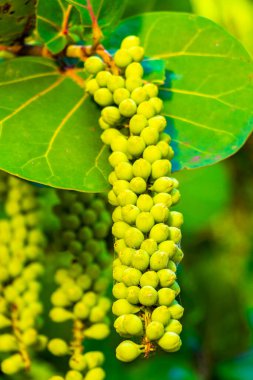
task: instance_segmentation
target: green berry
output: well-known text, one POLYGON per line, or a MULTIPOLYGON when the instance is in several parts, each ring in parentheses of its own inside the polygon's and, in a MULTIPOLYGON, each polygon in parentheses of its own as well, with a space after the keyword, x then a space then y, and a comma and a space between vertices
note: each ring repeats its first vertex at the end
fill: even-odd
POLYGON ((155 97, 158 95, 158 88, 155 84, 151 83, 149 83, 144 85, 144 88, 147 94, 150 98, 155 97))
POLYGON ((80 372, 73 370, 71 370, 66 373, 65 380, 82 380, 83 378, 82 374, 80 372))
MULTIPOLYGON (((129 189, 130 185, 128 181, 121 179, 117 180, 116 180, 113 185, 113 189, 114 193, 118 196, 122 191, 129 189)), ((116 153, 118 152, 113 152, 116 153)), ((118 163, 117 165, 119 165, 118 163)))
POLYGON ((169 221, 168 221, 170 226, 180 228, 182 226, 183 222, 183 217, 182 213, 174 211, 171 211, 169 217, 169 221))
POLYGON ((144 73, 144 72, 143 68, 141 64, 137 62, 134 62, 130 64, 126 67, 125 74, 126 78, 130 78, 137 77, 143 78, 142 77, 144 73))
POLYGON ((137 313, 140 309, 137 307, 131 304, 125 299, 118 299, 118 300, 114 302, 112 307, 112 311, 114 315, 119 316, 126 314, 128 314, 137 313))
POLYGON ((126 49, 128 49, 132 47, 138 46, 140 45, 140 41, 139 37, 132 35, 125 37, 121 43, 121 48, 126 49))
POLYGON ((159 279, 157 273, 154 271, 148 270, 150 271, 144 272, 140 279, 140 283, 141 287, 148 286, 152 286, 153 288, 157 288, 159 283, 159 279))
POLYGON ((138 249, 142 243, 144 239, 144 237, 143 233, 136 228, 134 227, 130 227, 127 231, 124 237, 125 242, 128 247, 138 249))
POLYGON ((88 81, 86 85, 86 90, 89 94, 94 95, 95 92, 99 89, 99 85, 96 79, 92 79, 88 81))
POLYGON ((164 193, 169 192, 172 190, 173 186, 173 182, 172 178, 168 177, 161 177, 157 179, 156 179, 152 187, 151 186, 151 190, 156 192, 159 193, 164 193))
POLYGON ((148 268, 149 264, 149 254, 145 251, 141 249, 137 250, 132 254, 132 256, 131 263, 133 267, 143 272, 148 268))
POLYGON ((184 308, 180 305, 179 305, 177 301, 174 301, 172 305, 168 308, 172 318, 175 319, 179 319, 183 316, 184 308))
POLYGON ((110 330, 107 324, 103 323, 95 323, 90 327, 84 330, 84 336, 88 338, 93 339, 99 340, 104 339, 109 335, 110 331, 110 330))
POLYGON ((168 263, 169 259, 168 255, 166 252, 158 250, 159 251, 157 251, 151 255, 150 260, 150 267, 152 270, 159 271, 159 270, 167 268, 168 263))
POLYGON ((121 137, 120 131, 114 128, 111 128, 106 130, 101 134, 101 139, 104 144, 109 145, 111 144, 113 140, 117 137, 121 137))
POLYGON ((89 369, 92 369, 101 366, 104 362, 104 355, 102 352, 98 351, 89 351, 91 352, 87 352, 84 356, 87 363, 89 369))
POLYGON ((157 246, 157 242, 155 240, 151 239, 146 239, 146 241, 145 239, 141 245, 141 249, 145 250, 150 256, 158 249, 157 246))
POLYGON ((121 342, 116 349, 116 355, 117 359, 123 362, 130 362, 134 360, 141 354, 142 350, 141 346, 129 340, 124 340, 126 341, 121 342))
POLYGON ((129 335, 126 330, 124 324, 125 314, 118 316, 114 322, 114 327, 116 331, 120 336, 124 337, 128 337, 129 335))
POLYGON ((75 303, 73 310, 75 317, 80 319, 84 319, 88 318, 88 317, 90 313, 90 309, 88 305, 87 305, 82 301, 75 303))
POLYGON ((100 71, 96 76, 96 80, 99 86, 102 87, 106 87, 107 85, 108 79, 113 75, 110 72, 106 71, 100 71))
POLYGON ((113 95, 113 98, 114 102, 118 105, 123 101, 130 98, 130 93, 127 89, 123 88, 118 88, 114 91, 113 95))
POLYGON ((180 334, 182 330, 182 325, 179 321, 175 319, 171 319, 169 323, 165 328, 165 331, 172 332, 177 333, 175 334, 180 334))
POLYGON ((130 190, 131 190, 137 194, 141 194, 145 192, 147 187, 147 183, 146 182, 143 178, 139 177, 134 177, 130 182, 129 187, 130 185, 130 190))
POLYGON ((114 152, 119 151, 125 153, 127 153, 127 140, 124 136, 120 135, 122 136, 117 136, 114 138, 112 140, 110 146, 111 144, 111 150, 114 152))
POLYGON ((113 279, 118 282, 121 282, 122 280, 123 274, 124 272, 127 268, 127 266, 123 265, 117 265, 117 266, 113 268, 113 279))
POLYGON ((138 316, 131 314, 127 314, 129 315, 125 315, 123 321, 123 325, 127 333, 128 334, 132 336, 141 336, 143 333, 143 325, 141 320, 138 316))
MULTIPOLYGON (((129 224, 135 224, 136 219, 138 215, 140 212, 139 208, 134 205, 130 204, 126 204, 128 205, 122 207, 121 210, 121 214, 124 221, 129 224)), ((131 189, 132 191, 134 190, 132 189, 131 189)))
POLYGON ((157 203, 151 208, 150 212, 153 217, 155 222, 157 223, 161 223, 167 221, 169 216, 169 211, 167 206, 163 203, 157 203))
MULTIPOLYGON (((108 106, 102 109, 101 115, 104 121, 109 124, 112 125, 118 124, 121 118, 121 115, 118 108, 114 106, 108 106)), ((107 90, 105 89, 100 89, 103 90, 107 90)), ((117 150, 119 150, 118 148, 117 150)))
MULTIPOLYGON (((167 123, 165 117, 160 115, 158 115, 153 117, 148 120, 148 124, 151 128, 152 127, 156 128, 159 133, 163 131, 166 127, 167 123)), ((159 99, 157 98, 153 98, 149 100, 151 102, 156 99, 159 99)), ((160 143, 159 141, 157 145, 157 146, 159 150, 159 143, 160 143)))
POLYGON ((123 88, 124 88, 125 85, 125 81, 123 77, 118 75, 111 75, 108 79, 107 84, 107 88, 112 92, 113 92, 118 89, 123 88))
POLYGON ((144 140, 147 146, 148 145, 155 145, 159 139, 159 134, 156 129, 156 128, 147 126, 149 127, 144 128, 141 133, 141 136, 144 140))
POLYGON ((136 219, 136 227, 141 231, 144 233, 145 233, 149 232, 154 225, 154 219, 151 213, 149 212, 140 212, 136 219))
POLYGON ((97 74, 98 72, 103 70, 104 66, 104 64, 102 60, 98 57, 93 56, 88 58, 87 59, 85 62, 85 68, 89 74, 97 74))
POLYGON ((138 88, 142 86, 142 82, 143 82, 141 78, 139 77, 133 76, 135 77, 129 77, 126 79, 126 83, 125 84, 127 89, 131 92, 135 90, 137 88, 138 88))
POLYGON ((149 100, 149 101, 153 106, 154 107, 157 114, 161 113, 161 112, 163 108, 163 102, 160 98, 156 97, 154 97, 149 100))
POLYGON ((124 206, 131 204, 131 205, 135 205, 137 201, 137 195, 133 192, 130 190, 123 190, 118 196, 117 198, 119 205, 123 207, 124 206))
POLYGON ((64 309, 60 307, 56 307, 52 308, 49 315, 50 315, 50 317, 53 321, 58 323, 65 322, 65 321, 73 319, 73 315, 71 312, 64 309))
POLYGON ((136 104, 138 105, 142 103, 143 101, 147 100, 147 96, 146 91, 142 88, 144 87, 138 87, 133 90, 131 94, 131 97, 136 104))
POLYGON ((142 305, 147 306, 152 306, 156 304, 158 295, 157 291, 151 286, 145 286, 141 288, 139 294, 139 301, 142 305))
POLYGON ((142 158, 140 158, 136 160, 135 161, 133 164, 133 175, 136 177, 140 177, 145 179, 146 180, 147 180, 151 173, 151 165, 149 162, 142 158))
POLYGON ((181 346, 182 343, 178 334, 171 332, 165 332, 165 333, 162 337, 158 342, 158 344, 161 348, 167 352, 174 352, 179 350, 181 346))
POLYGON ((50 340, 48 344, 48 349, 53 355, 58 356, 64 356, 68 354, 69 352, 69 348, 67 344, 64 340, 56 338, 51 340, 50 340))
POLYGON ((16 339, 13 335, 6 333, 4 333, 0 335, 0 352, 16 351, 18 348, 18 343, 16 339))
POLYGON ((119 238, 124 238, 126 232, 129 227, 130 226, 126 223, 122 221, 118 221, 120 222, 115 222, 112 227, 112 233, 115 237, 121 239, 119 238))
POLYGON ((172 203, 173 205, 179 202, 179 201, 181 197, 181 195, 178 189, 172 189, 171 194, 172 199, 172 203))
POLYGON ((87 367, 87 363, 85 358, 84 355, 79 354, 75 354, 70 358, 69 363, 69 365, 72 370, 81 371, 85 370, 87 367))
POLYGON ((169 227, 169 234, 170 240, 174 241, 175 243, 179 243, 181 241, 182 235, 181 230, 179 228, 175 227, 169 227))
POLYGON ((153 239, 158 243, 167 240, 170 235, 170 227, 163 223, 159 223, 155 225, 154 225, 150 231, 149 237, 152 239, 153 239))
POLYGON ((122 116, 127 117, 132 117, 136 112, 137 107, 135 101, 129 98, 124 100, 119 104, 119 110, 122 116))
POLYGON ((135 46, 130 48, 129 49, 128 51, 135 62, 141 62, 143 60, 144 56, 144 48, 139 46, 135 46))
POLYGON ((176 279, 176 275, 172 270, 165 268, 160 270, 159 269, 158 274, 157 272, 159 279, 161 288, 162 287, 168 287, 172 285, 176 279))
POLYGON ((135 268, 128 268, 124 270, 121 281, 127 286, 135 286, 139 285, 140 279, 142 275, 141 271, 135 268))
POLYGON ((131 286, 127 288, 127 294, 126 298, 129 303, 134 304, 134 305, 139 303, 139 296, 140 288, 137 286, 131 286))
POLYGON ((135 114, 130 120, 129 124, 129 128, 131 133, 136 135, 140 134, 143 129, 148 125, 148 122, 145 116, 143 115, 139 115, 135 114))
POLYGON ((3 373, 10 376, 15 374, 21 370, 25 369, 24 368, 24 362, 22 356, 19 354, 15 354, 3 360, 1 364, 1 369, 3 373))
POLYGON ((154 312, 153 310, 151 318, 153 322, 154 321, 161 322, 164 326, 168 325, 170 318, 170 312, 168 307, 164 306, 160 306, 156 308, 155 307, 154 312))
POLYGON ((170 306, 175 299, 175 293, 172 289, 168 288, 163 288, 158 290, 158 303, 159 305, 170 306))
POLYGON ((117 66, 121 68, 125 68, 127 66, 132 62, 132 58, 127 49, 123 49, 123 48, 117 51, 114 56, 114 61, 117 66))
POLYGON ((138 197, 137 202, 137 206, 141 211, 145 212, 149 212, 151 209, 153 205, 153 200, 151 196, 147 194, 142 194, 138 197))
POLYGON ((135 252, 136 251, 132 248, 125 247, 118 254, 121 261, 123 265, 127 265, 128 266, 130 265, 132 261, 132 257, 135 252))
POLYGON ((117 179, 117 177, 114 171, 113 171, 109 174, 108 179, 109 182, 112 186, 114 184, 117 179))
POLYGON ((110 190, 108 193, 108 201, 111 205, 116 206, 118 206, 119 205, 117 197, 113 190, 110 190))
POLYGON ((163 204, 169 208, 172 204, 172 198, 171 194, 166 193, 162 192, 163 193, 159 193, 154 196, 153 201, 154 199, 154 204, 162 203, 163 204))
MULTIPOLYGON (((161 153, 163 158, 167 158, 170 159, 174 156, 170 157, 170 151, 171 147, 169 146, 167 142, 163 141, 159 141, 157 144, 157 146, 161 153)), ((158 117, 157 115, 156 117, 158 117)))
POLYGON ((173 257, 172 260, 173 260, 175 264, 179 264, 183 258, 184 256, 184 255, 181 249, 177 248, 176 252, 173 257))
MULTIPOLYGON (((120 162, 115 168, 115 173, 118 179, 129 181, 133 178, 133 169, 132 165, 128 162, 120 162)), ((127 146, 128 148, 128 145, 127 146)))
POLYGON ((173 289, 176 295, 177 296, 180 292, 180 288, 177 282, 175 281, 171 287, 172 291, 173 289))
POLYGON ((172 166, 170 161, 165 159, 160 159, 162 160, 158 160, 152 163, 152 170, 151 175, 153 179, 157 179, 161 177, 164 177, 170 174, 171 172, 171 168, 172 166))
MULTIPOLYGON (((154 107, 153 104, 148 101, 143 101, 142 103, 138 105, 137 111, 137 115, 138 114, 144 115, 147 119, 149 119, 155 116, 156 112, 154 107)), ((135 88, 139 87, 140 86, 136 86, 135 88)), ((134 89, 133 87, 132 91, 134 89)))
POLYGON ((146 335, 148 339, 152 341, 153 340, 157 340, 161 338, 163 336, 164 332, 164 326, 161 322, 153 321, 149 323, 146 329, 146 335))
POLYGON ((114 297, 118 299, 123 299, 127 297, 128 289, 125 285, 125 284, 121 282, 117 282, 119 283, 114 284, 112 292, 114 297))
POLYGON ((128 150, 129 154, 135 157, 136 157, 140 156, 143 152, 146 146, 144 140, 139 136, 130 136, 128 140, 128 150))
POLYGON ((84 380, 104 380, 106 375, 104 370, 102 368, 98 367, 96 368, 92 368, 94 369, 89 370, 83 379, 84 380))
POLYGON ((121 251, 122 250, 126 247, 124 239, 117 239, 114 244, 114 248, 115 252, 119 254, 121 251))
POLYGON ((161 159, 162 156, 160 151, 158 147, 154 145, 150 145, 146 147, 143 153, 143 158, 152 164, 154 162, 161 159))
POLYGON ((113 104, 113 97, 111 92, 106 88, 99 88, 99 89, 95 91, 94 95, 94 99, 96 103, 103 107, 108 106, 112 104, 113 104))

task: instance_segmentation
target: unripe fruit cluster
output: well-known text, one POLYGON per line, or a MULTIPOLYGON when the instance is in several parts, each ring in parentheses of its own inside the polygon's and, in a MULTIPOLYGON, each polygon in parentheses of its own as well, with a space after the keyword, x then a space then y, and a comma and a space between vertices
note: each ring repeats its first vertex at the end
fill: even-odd
POLYGON ((143 58, 144 53, 137 36, 129 36, 122 41, 121 48, 114 54, 114 62, 118 66, 120 75, 114 75, 102 69, 97 71, 95 77, 88 82, 86 90, 93 95, 95 102, 103 108, 99 124, 103 131, 101 136, 102 140, 111 150, 109 161, 113 170, 108 178, 112 188, 108 194, 109 203, 115 207, 112 215, 113 221, 112 232, 115 238, 114 248, 117 255, 114 261, 113 270, 114 285, 113 294, 116 300, 113 305, 113 313, 117 316, 115 327, 119 334, 129 339, 120 344, 116 352, 118 359, 124 361, 131 361, 143 352, 147 353, 154 341, 164 350, 170 352, 177 351, 181 345, 180 337, 181 325, 178 319, 183 315, 183 307, 175 300, 180 291, 176 278, 176 269, 183 256, 180 248, 181 234, 180 228, 183 222, 182 213, 170 210, 180 199, 177 180, 171 176, 171 160, 173 156, 169 135, 165 134, 166 120, 162 115, 163 102, 158 96, 158 87, 152 83, 146 83, 143 79, 144 71, 140 62, 143 58), (144 347, 128 340, 132 337, 143 337, 144 347))
POLYGON ((84 380, 95 379, 102 380, 105 375, 103 369, 98 367, 104 362, 101 358, 102 353, 90 353, 83 354, 83 339, 88 338, 98 340, 106 338, 109 334, 107 314, 111 307, 111 301, 103 295, 108 286, 108 280, 106 274, 106 269, 111 260, 107 248, 105 239, 110 232, 111 222, 111 217, 106 207, 106 196, 68 191, 58 191, 59 203, 54 209, 60 220, 61 226, 59 235, 61 240, 61 249, 66 251, 65 255, 70 252, 70 262, 66 268, 59 268, 55 274, 55 281, 58 287, 51 296, 53 307, 50 312, 50 318, 55 322, 59 323, 72 320, 73 324, 73 334, 72 341, 68 343, 60 339, 54 339, 49 342, 48 349, 53 355, 60 356, 70 355, 69 365, 70 371, 65 375, 65 380, 76 379, 84 380), (100 360, 96 359, 100 354, 100 360), (88 362, 87 357, 91 358, 88 362))
POLYGON ((29 365, 29 358, 28 347, 38 348, 45 348, 47 341, 45 336, 39 335, 38 330, 38 320, 43 310, 39 297, 41 286, 38 280, 44 272, 43 259, 44 249, 46 241, 40 226, 41 219, 38 192, 34 186, 14 177, 5 175, 2 184, 2 192, 4 203, 6 218, 0 220, 0 337, 0 352, 7 353, 11 351, 12 355, 4 359, 1 364, 2 371, 6 374, 11 375, 23 369, 29 365))

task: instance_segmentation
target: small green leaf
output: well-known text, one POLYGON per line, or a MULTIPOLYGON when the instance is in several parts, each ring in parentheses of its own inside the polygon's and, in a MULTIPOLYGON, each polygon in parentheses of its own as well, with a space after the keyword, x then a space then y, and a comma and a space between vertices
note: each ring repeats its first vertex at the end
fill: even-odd
POLYGON ((107 162, 108 152, 100 141, 100 131, 97 121, 99 117, 100 110, 84 91, 77 82, 81 82, 82 78, 74 74, 61 74, 51 60, 40 58, 24 57, 0 63, 0 96, 1 100, 0 113, 0 168, 17 176, 33 181, 56 187, 72 189, 83 191, 104 191, 107 187, 107 176, 110 169, 107 162))
POLYGON ((125 5, 125 0, 112 0, 114 1, 108 0, 65 0, 70 4, 76 7, 76 9, 80 12, 82 23, 85 28, 92 28, 92 18, 97 19, 100 29, 107 29, 113 26, 113 28, 120 18, 123 12, 125 5))
POLYGON ((70 9, 68 3, 64 0, 51 0, 49 1, 39 0, 37 15, 37 27, 39 35, 45 43, 48 50, 55 54, 56 54, 63 50, 69 41, 70 41, 74 38, 70 38, 71 31, 74 26, 80 24, 80 17, 78 13, 74 8, 70 9))
POLYGON ((173 168, 177 170, 185 168, 195 168, 212 164, 222 160, 233 154, 243 145, 253 128, 253 89, 252 85, 253 73, 253 65, 248 54, 239 42, 219 26, 207 19, 195 15, 175 13, 157 12, 134 17, 122 22, 115 31, 107 43, 108 48, 117 48, 124 37, 129 34, 138 34, 145 49, 145 54, 152 59, 164 59, 167 71, 165 85, 161 86, 160 94, 165 102, 164 112, 168 120, 168 131, 172 136, 176 157, 173 168))

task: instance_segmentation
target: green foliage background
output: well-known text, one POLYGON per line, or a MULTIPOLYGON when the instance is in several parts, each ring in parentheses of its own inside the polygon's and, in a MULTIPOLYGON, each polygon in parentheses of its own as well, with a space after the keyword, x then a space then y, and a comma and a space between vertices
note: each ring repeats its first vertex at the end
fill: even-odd
MULTIPOLYGON (((106 368, 109 380, 137 380, 142 379, 157 380, 250 380, 253 376, 253 212, 253 178, 252 174, 253 158, 252 137, 244 147, 234 156, 222 163, 207 168, 181 172, 176 175, 181 184, 182 199, 179 208, 185 215, 183 246, 185 257, 179 270, 179 282, 182 288, 181 301, 186 310, 184 318, 183 348, 180 352, 172 355, 160 354, 147 360, 141 360, 129 365, 123 365, 114 359, 113 351, 118 338, 114 336, 103 344, 106 357, 106 368)), ((249 52, 253 55, 253 34, 248 32, 253 29, 253 1, 199 0, 186 1, 166 0, 128 0, 123 17, 133 16, 141 12, 169 10, 176 11, 198 12, 221 23, 244 43, 249 52), (245 16, 250 11, 251 19, 246 24, 245 16)), ((25 375, 28 380, 38 379, 45 380, 58 368, 62 369, 62 360, 52 362, 45 353, 44 360, 35 364, 32 375, 25 375)), ((43 296, 49 309, 49 297, 53 285, 48 274, 43 296)), ((55 334, 54 328, 47 319, 44 328, 49 335, 55 334)), ((53 218, 46 222, 49 230, 56 224, 53 218)), ((45 190, 45 196, 53 200, 53 193, 49 190, 45 190)), ((49 258, 49 270, 53 272, 54 262, 49 258)), ((24 380, 24 375, 17 376, 12 380, 24 380)), ((1 380, 6 378, 0 374, 1 380)), ((65 327, 59 333, 64 333, 65 327)))

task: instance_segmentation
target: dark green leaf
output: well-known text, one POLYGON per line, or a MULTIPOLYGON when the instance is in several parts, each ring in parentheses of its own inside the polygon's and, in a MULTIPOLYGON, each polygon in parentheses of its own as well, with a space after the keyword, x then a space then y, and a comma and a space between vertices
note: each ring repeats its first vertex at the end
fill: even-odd
POLYGON ((36 0, 28 1, 12 0, 6 1, 0 0, 0 44, 9 45, 22 41, 32 30, 34 28, 35 20, 35 8, 36 0))
POLYGON ((73 40, 73 35, 70 39, 72 28, 76 25, 80 24, 80 18, 78 13, 74 8, 70 9, 68 3, 64 0, 54 0, 48 1, 40 0, 38 5, 37 18, 37 27, 39 35, 45 43, 48 50, 54 54, 58 53, 64 49, 68 42, 68 41, 73 40), (68 20, 66 28, 65 20, 68 20))
POLYGON ((87 191, 104 191, 107 186, 107 176, 109 169, 107 162, 107 151, 102 145, 99 138, 100 132, 97 122, 100 111, 93 101, 85 95, 83 89, 75 82, 81 80, 78 76, 62 75, 52 61, 40 58, 25 57, 8 61, 0 64, 0 96, 1 100, 0 115, 0 168, 6 171, 26 179, 52 186, 87 191))
POLYGON ((166 63, 167 75, 166 84, 161 87, 160 93, 165 101, 165 107, 164 112, 168 119, 168 132, 173 136, 173 144, 176 154, 176 160, 174 160, 174 170, 179 170, 185 168, 194 168, 212 164, 226 158, 234 153, 243 145, 253 128, 253 89, 252 85, 253 73, 253 66, 249 56, 240 43, 220 27, 207 19, 189 14, 165 13, 157 12, 131 18, 122 22, 116 30, 107 44, 108 48, 117 48, 124 37, 129 34, 135 34, 139 35, 146 51, 146 55, 153 59, 164 59, 166 63))

